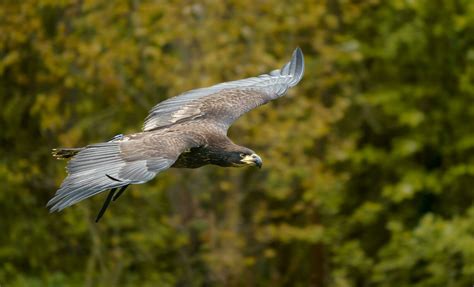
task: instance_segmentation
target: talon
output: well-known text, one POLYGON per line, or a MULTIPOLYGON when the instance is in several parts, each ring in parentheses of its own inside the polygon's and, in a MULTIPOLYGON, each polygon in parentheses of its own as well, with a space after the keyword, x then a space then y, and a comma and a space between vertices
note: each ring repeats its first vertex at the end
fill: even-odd
POLYGON ((101 218, 105 212, 109 205, 112 199, 117 188, 112 188, 107 196, 106 200, 105 201, 96 218, 95 222, 97 223, 101 218))
POLYGON ((126 186, 122 186, 115 196, 113 197, 112 201, 114 201, 118 199, 129 185, 124 185, 126 186))

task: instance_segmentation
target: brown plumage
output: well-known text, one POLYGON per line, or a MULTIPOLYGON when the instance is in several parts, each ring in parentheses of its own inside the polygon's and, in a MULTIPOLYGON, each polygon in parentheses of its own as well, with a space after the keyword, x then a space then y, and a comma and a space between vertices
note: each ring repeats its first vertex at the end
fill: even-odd
POLYGON ((110 193, 97 219, 101 217, 110 202, 118 198, 128 185, 145 183, 153 178, 158 173, 170 167, 185 168, 196 168, 204 165, 211 164, 227 167, 236 166, 262 166, 261 158, 250 149, 234 144, 227 136, 227 130, 235 120, 252 109, 284 95, 289 88, 297 84, 303 76, 304 68, 303 54, 299 48, 294 51, 291 61, 282 68, 260 76, 237 81, 227 82, 206 88, 193 90, 159 103, 151 111, 145 121, 143 132, 124 136, 120 135, 108 142, 90 145, 83 148, 60 148, 53 150, 53 157, 64 159, 71 158, 67 166, 68 175, 55 195, 48 203, 51 211, 59 211, 84 199, 111 188, 110 193))

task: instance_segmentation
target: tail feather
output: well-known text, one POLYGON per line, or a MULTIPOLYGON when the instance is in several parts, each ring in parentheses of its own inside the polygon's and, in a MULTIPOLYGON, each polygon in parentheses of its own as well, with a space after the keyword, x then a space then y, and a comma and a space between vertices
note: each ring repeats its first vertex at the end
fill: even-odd
POLYGON ((56 148, 52 150, 52 155, 57 159, 67 159, 71 158, 77 154, 85 148, 56 148))

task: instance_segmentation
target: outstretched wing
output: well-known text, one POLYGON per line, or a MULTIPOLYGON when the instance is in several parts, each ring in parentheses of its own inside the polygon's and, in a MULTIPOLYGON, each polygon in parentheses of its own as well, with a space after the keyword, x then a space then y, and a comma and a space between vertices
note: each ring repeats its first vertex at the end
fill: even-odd
POLYGON ((304 71, 304 61, 301 49, 297 48, 293 53, 291 60, 279 70, 275 70, 269 73, 254 77, 236 81, 226 82, 206 88, 192 90, 164 101, 156 105, 150 112, 145 121, 143 130, 147 131, 171 125, 182 121, 191 120, 202 118, 208 118, 214 120, 224 128, 227 129, 240 116, 254 108, 284 95, 289 88, 295 86, 302 78, 304 71))
POLYGON ((142 133, 103 143, 90 145, 78 152, 69 162, 67 166, 68 175, 53 198, 47 204, 51 212, 59 211, 80 201, 106 190, 132 184, 141 184, 153 179, 158 173, 170 167, 176 160, 183 150, 193 147, 195 143, 191 139, 174 134, 159 133, 155 134, 142 133))

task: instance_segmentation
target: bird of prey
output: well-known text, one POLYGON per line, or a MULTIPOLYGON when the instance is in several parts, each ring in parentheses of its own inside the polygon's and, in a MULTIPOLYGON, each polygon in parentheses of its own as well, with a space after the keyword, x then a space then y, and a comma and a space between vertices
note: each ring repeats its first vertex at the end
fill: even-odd
POLYGON ((304 72, 304 61, 301 49, 296 48, 290 61, 281 68, 262 75, 241 80, 226 82, 209 87, 192 90, 166 100, 153 107, 145 120, 142 132, 126 135, 119 135, 107 142, 92 144, 82 148, 58 148, 53 150, 53 156, 59 159, 70 159, 67 165, 67 176, 54 196, 47 204, 51 212, 59 211, 80 201, 110 189, 109 193, 95 221, 101 218, 111 201, 116 200, 130 184, 140 184, 150 181, 159 173, 171 167, 180 168, 195 168, 210 164, 226 167, 262 166, 262 159, 251 149, 235 144, 227 136, 227 131, 234 121, 250 110, 282 96, 300 81, 304 72))

